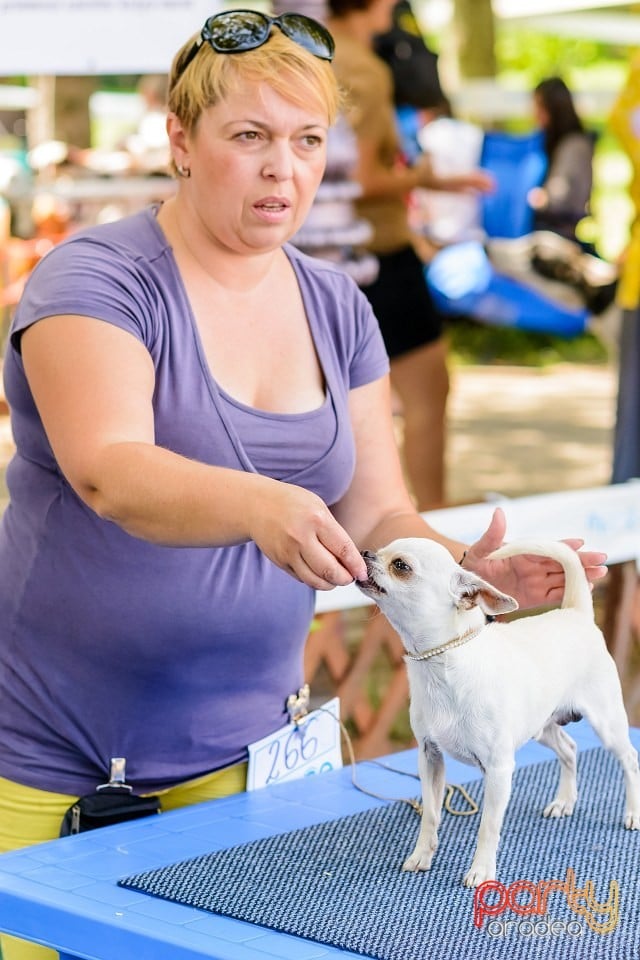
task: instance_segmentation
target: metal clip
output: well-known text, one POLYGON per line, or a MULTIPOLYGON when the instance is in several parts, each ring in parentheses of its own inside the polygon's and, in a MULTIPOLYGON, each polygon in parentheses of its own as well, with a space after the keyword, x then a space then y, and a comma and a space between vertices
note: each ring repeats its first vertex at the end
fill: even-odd
POLYGON ((287 698, 286 705, 287 712, 289 716, 289 721, 297 726, 301 723, 308 714, 310 703, 310 689, 309 684, 305 684, 296 694, 292 694, 287 698))
POLYGON ((98 791, 109 787, 116 787, 130 791, 133 789, 130 785, 126 783, 126 758, 122 757, 112 757, 110 761, 110 778, 108 783, 102 784, 96 788, 98 791))

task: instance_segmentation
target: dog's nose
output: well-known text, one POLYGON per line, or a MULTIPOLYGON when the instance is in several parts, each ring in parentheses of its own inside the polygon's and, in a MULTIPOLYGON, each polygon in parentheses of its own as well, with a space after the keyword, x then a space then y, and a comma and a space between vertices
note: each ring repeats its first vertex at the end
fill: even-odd
POLYGON ((361 556, 366 560, 374 560, 375 558, 375 554, 369 551, 364 550, 366 551, 361 551, 361 556))

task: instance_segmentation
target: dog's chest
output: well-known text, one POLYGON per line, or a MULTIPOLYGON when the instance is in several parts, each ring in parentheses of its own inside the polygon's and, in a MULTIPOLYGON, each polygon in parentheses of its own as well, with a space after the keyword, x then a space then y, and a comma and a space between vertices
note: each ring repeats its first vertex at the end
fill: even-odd
POLYGON ((410 676, 411 699, 410 706, 410 718, 413 731, 418 741, 425 740, 434 743, 443 751, 460 761, 483 768, 487 749, 486 738, 487 725, 478 726, 477 707, 473 693, 464 687, 458 688, 441 683, 432 676, 424 678, 410 676))

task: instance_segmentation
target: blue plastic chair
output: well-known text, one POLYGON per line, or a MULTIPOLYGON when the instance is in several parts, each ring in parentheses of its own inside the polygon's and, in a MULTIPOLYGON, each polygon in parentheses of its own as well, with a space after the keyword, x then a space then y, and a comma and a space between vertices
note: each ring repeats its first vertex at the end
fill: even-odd
POLYGON ((573 308, 546 297, 534 288, 495 270, 480 243, 471 241, 447 246, 435 256, 426 271, 427 280, 435 306, 446 315, 466 316, 483 323, 495 326, 515 327, 525 330, 571 338, 584 332, 589 314, 585 308, 573 308))
MULTIPOLYGON (((438 252, 425 270, 426 280, 436 306, 446 315, 463 316, 491 325, 515 327, 525 330, 552 334, 569 338, 584 333, 589 317, 588 309, 571 307, 551 299, 524 282, 500 273, 492 266, 481 243, 470 241, 451 245, 438 252)), ((524 136, 491 131, 485 134, 480 165, 493 174, 497 187, 494 193, 482 197, 482 225, 487 237, 516 238, 525 235, 533 230, 533 212, 527 201, 529 190, 542 183, 546 168, 542 134, 538 132, 524 136)))

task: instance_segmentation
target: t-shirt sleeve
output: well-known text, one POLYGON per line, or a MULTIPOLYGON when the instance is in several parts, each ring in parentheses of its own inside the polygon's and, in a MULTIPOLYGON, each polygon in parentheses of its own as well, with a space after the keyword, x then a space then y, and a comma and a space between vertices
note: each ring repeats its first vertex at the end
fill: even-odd
POLYGON ((377 320, 369 302, 363 293, 356 288, 354 292, 355 335, 354 340, 354 348, 350 358, 349 371, 349 388, 355 388, 380 378, 389 372, 389 360, 377 320))
POLYGON ((328 376, 334 375, 347 391, 380 378, 388 373, 389 361, 378 323, 368 300, 352 278, 344 270, 326 262, 301 253, 297 248, 288 246, 287 250, 301 285, 306 310, 313 328, 316 345, 328 376))
POLYGON ((19 352, 21 335, 29 326, 48 316, 63 315, 76 315, 92 317, 111 323, 129 332, 148 345, 153 337, 153 294, 133 259, 116 246, 102 243, 91 238, 70 239, 54 248, 39 262, 30 276, 15 314, 10 333, 11 344, 19 352))

